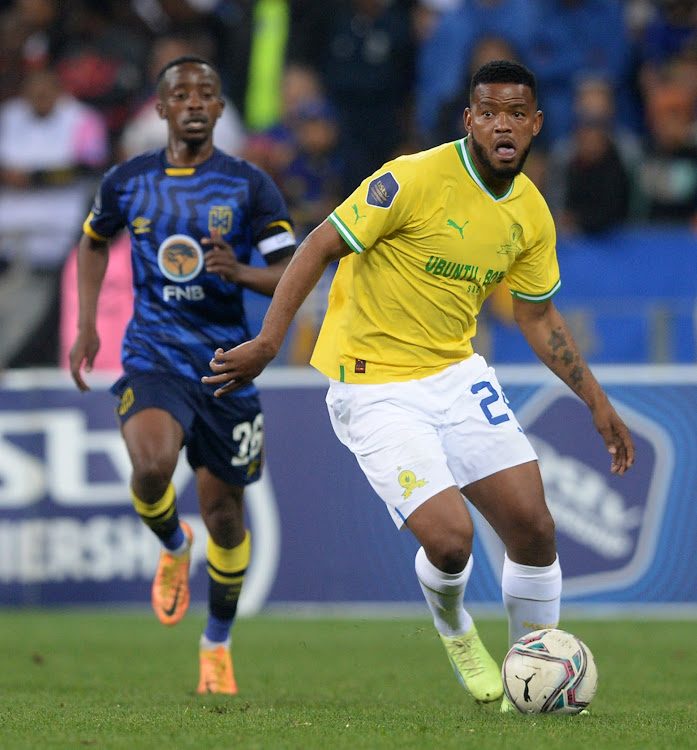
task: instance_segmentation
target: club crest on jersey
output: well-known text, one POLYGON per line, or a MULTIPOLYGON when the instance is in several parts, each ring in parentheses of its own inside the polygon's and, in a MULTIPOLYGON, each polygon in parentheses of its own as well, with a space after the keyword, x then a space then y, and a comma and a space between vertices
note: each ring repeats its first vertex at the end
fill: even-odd
POLYGON ((169 237, 162 242, 158 250, 158 266, 165 277, 169 280, 182 283, 190 280, 198 275, 204 266, 204 255, 201 247, 196 240, 187 235, 177 234, 169 237))
POLYGON ((387 172, 382 175, 372 180, 369 185, 366 198, 366 204, 379 208, 387 209, 391 206, 400 188, 398 183, 391 172, 387 172))
POLYGON ((232 229, 233 212, 231 208, 227 206, 212 206, 209 212, 209 230, 218 229, 221 235, 224 235, 232 229))
POLYGON ((522 226, 514 222, 509 229, 509 241, 506 245, 501 245, 498 254, 511 254, 517 258, 518 254, 524 249, 518 244, 523 233, 522 226))

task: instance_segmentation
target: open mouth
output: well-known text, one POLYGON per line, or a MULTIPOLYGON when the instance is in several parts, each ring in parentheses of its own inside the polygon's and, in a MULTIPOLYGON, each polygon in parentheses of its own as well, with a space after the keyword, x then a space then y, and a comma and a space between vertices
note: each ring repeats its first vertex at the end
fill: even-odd
POLYGON ((502 140, 497 143, 494 149, 497 156, 503 161, 510 161, 515 158, 517 151, 514 142, 507 140, 502 140))

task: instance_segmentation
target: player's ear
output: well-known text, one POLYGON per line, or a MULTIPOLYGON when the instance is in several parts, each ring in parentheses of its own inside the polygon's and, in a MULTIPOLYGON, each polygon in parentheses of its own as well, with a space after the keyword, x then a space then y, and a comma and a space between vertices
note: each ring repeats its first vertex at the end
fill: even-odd
POLYGON ((541 129, 543 122, 544 117, 542 110, 537 110, 533 126, 533 136, 537 136, 541 129))
POLYGON ((222 96, 223 95, 219 95, 218 100, 218 109, 216 115, 216 122, 221 116, 225 107, 225 101, 222 96))
POLYGON ((468 134, 471 134, 472 130, 472 124, 471 126, 472 116, 470 108, 465 108, 463 115, 463 121, 465 129, 468 134))
POLYGON ((162 101, 158 99, 156 103, 156 110, 158 114, 161 119, 166 119, 167 116, 166 113, 164 105, 162 101))

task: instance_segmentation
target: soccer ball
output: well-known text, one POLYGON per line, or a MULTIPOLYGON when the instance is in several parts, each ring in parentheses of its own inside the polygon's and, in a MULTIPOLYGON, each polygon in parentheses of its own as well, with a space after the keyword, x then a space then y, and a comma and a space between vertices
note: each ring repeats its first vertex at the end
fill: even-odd
POLYGON ((502 675, 505 693, 509 700, 520 712, 528 714, 544 713, 565 714, 577 714, 588 706, 597 689, 598 673, 593 655, 586 645, 574 635, 559 629, 544 629, 532 632, 521 638, 510 648, 503 662, 502 675))

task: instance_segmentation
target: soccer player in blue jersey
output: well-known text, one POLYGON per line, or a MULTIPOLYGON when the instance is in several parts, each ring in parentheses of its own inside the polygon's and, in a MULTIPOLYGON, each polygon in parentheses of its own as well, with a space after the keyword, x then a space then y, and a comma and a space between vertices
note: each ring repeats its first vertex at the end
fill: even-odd
MULTIPOLYGON (((329 263, 340 260, 330 293, 328 309, 311 362, 330 379, 327 403, 337 437, 350 448, 399 529, 408 528, 421 544, 414 561, 417 576, 454 671, 475 699, 486 703, 502 697, 501 671, 484 646, 462 600, 472 569, 473 522, 464 495, 500 536, 506 551, 502 574, 503 600, 509 617, 509 643, 537 628, 556 627, 560 618, 561 570, 556 550, 554 521, 547 507, 536 454, 506 401, 493 369, 472 348, 477 316, 486 297, 503 281, 513 296, 515 319, 535 354, 585 402, 612 458, 611 473, 623 474, 634 462, 634 447, 629 431, 586 364, 552 298, 560 286, 553 220, 541 194, 521 171, 533 139, 542 126, 534 75, 524 67, 511 61, 495 61, 480 68, 471 81, 470 107, 464 112, 466 138, 390 162, 365 180, 300 246, 278 286, 258 337, 231 350, 216 349, 204 382, 218 385, 218 395, 246 388, 278 352, 295 312, 329 263)), ((504 699, 501 711, 512 709, 504 699)))
POLYGON ((268 174, 241 159, 231 157, 213 147, 212 132, 223 108, 219 75, 204 59, 193 56, 178 58, 164 67, 159 76, 157 110, 168 126, 167 148, 145 153, 111 169, 105 175, 84 226, 78 254, 79 319, 77 336, 69 356, 72 375, 81 392, 89 389, 80 371, 90 371, 100 345, 96 327, 97 302, 108 261, 109 240, 126 226, 131 236, 135 304, 122 344, 123 375, 111 389, 119 400, 117 413, 133 469, 130 490, 137 513, 161 541, 163 548, 152 590, 152 604, 160 621, 169 626, 181 621, 189 602, 188 574, 192 531, 178 516, 172 477, 183 445, 195 474, 202 518, 208 531, 209 615, 201 640, 199 693, 237 693, 230 653, 230 632, 250 555, 250 535, 244 524, 243 488, 260 477, 263 457, 263 417, 256 387, 251 382, 219 403, 210 388, 201 384, 200 375, 221 340, 231 348, 250 339, 242 298, 244 288, 271 296, 296 247, 293 229, 284 200, 268 174), (259 267, 249 264, 253 246, 259 250, 267 265, 259 267))

